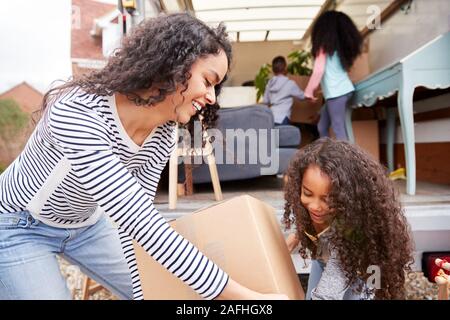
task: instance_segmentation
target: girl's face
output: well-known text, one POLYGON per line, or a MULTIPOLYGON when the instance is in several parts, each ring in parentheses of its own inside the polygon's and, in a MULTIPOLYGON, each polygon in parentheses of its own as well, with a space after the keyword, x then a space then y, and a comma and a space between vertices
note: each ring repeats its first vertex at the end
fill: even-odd
POLYGON ((326 174, 322 172, 318 166, 314 165, 310 165, 304 173, 302 181, 301 191, 301 195, 300 199, 302 204, 307 210, 317 232, 319 232, 329 226, 332 216, 327 203, 327 199, 331 184, 331 180, 326 174))
POLYGON ((216 101, 214 86, 220 83, 225 76, 228 70, 228 64, 227 57, 224 51, 222 50, 216 55, 211 54, 203 58, 198 59, 193 65, 191 69, 191 77, 188 82, 188 87, 186 91, 181 94, 182 88, 180 88, 172 95, 168 96, 169 101, 173 101, 175 107, 174 118, 173 120, 184 124, 189 122, 192 116, 193 116, 208 104, 213 105, 216 101))

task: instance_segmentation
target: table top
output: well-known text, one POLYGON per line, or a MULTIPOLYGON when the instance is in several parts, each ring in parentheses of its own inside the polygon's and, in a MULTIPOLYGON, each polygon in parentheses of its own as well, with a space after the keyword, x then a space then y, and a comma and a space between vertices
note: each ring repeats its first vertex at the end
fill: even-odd
POLYGON ((429 89, 444 89, 450 87, 450 31, 441 35, 410 54, 375 72, 355 84, 355 93, 350 102, 352 106, 373 106, 377 101, 392 97, 398 92, 402 84, 407 84, 416 87, 422 86, 429 89))

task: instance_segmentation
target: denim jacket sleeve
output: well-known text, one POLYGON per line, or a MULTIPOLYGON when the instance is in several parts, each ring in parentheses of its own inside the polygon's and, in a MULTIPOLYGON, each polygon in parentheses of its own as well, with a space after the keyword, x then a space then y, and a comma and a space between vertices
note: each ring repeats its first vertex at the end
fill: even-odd
POLYGON ((343 270, 341 269, 340 264, 334 253, 331 253, 329 258, 324 269, 320 280, 316 288, 312 290, 311 296, 312 300, 342 300, 346 292, 349 287, 347 283, 348 281, 344 274, 343 270))

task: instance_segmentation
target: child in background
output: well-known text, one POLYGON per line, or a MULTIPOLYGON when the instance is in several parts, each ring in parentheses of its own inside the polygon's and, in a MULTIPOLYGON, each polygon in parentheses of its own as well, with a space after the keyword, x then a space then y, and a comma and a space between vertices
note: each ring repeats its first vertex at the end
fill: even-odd
POLYGON ((362 45, 362 37, 351 19, 345 13, 334 11, 327 11, 319 17, 313 27, 312 34, 312 54, 315 59, 313 73, 305 90, 305 98, 315 100, 314 91, 320 83, 325 100, 325 104, 321 111, 318 127, 320 137, 328 136, 329 129, 331 125, 337 139, 344 140, 348 140, 345 125, 345 112, 347 104, 355 89, 347 73, 360 53, 362 45))
POLYGON ((386 176, 384 168, 362 149, 345 141, 333 140, 329 138, 322 138, 299 150, 294 157, 287 172, 288 179, 285 188, 285 203, 284 222, 287 228, 294 224, 296 233, 289 236, 287 240, 288 248, 293 249, 299 244, 299 252, 305 260, 309 254, 312 260, 306 299, 348 300, 361 299, 403 299, 405 295, 404 289, 405 271, 410 269, 412 261, 412 249, 408 225, 393 184, 386 176))
POLYGON ((287 72, 287 64, 285 58, 281 56, 276 56, 272 62, 272 68, 274 76, 267 84, 263 98, 263 103, 270 105, 274 116, 275 125, 284 125, 289 124, 289 120, 293 103, 293 97, 303 100, 304 98, 304 93, 293 80, 291 80, 286 76, 287 72))

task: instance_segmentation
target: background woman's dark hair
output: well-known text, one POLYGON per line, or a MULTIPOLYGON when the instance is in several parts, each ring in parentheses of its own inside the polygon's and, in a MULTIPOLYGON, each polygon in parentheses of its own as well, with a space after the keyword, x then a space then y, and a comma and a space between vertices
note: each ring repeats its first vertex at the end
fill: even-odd
MULTIPOLYGON (((190 69, 197 59, 212 54, 216 56, 222 49, 225 53, 230 67, 232 56, 232 47, 227 38, 225 27, 222 23, 216 28, 211 28, 204 23, 186 13, 176 13, 178 14, 162 15, 155 18, 146 20, 132 30, 131 34, 124 38, 121 48, 117 49, 104 68, 90 73, 77 79, 72 80, 50 90, 44 96, 42 110, 49 104, 49 102, 68 89, 78 87, 86 92, 101 95, 110 95, 117 92, 125 95, 137 105, 151 105, 163 101, 165 97, 175 92, 178 85, 184 86, 183 91, 187 90, 187 83, 191 76, 190 69), (139 90, 150 88, 157 89, 157 94, 145 99, 136 93, 139 90)), ((205 128, 215 125, 219 106, 216 104, 203 109, 200 114, 205 128)), ((217 96, 220 92, 221 86, 225 79, 214 88, 217 96)), ((195 117, 191 118, 190 127, 199 116, 198 112, 195 117)))
MULTIPOLYGON (((365 282, 372 274, 368 272, 368 266, 379 266, 381 275, 381 289, 375 291, 376 299, 404 299, 405 271, 409 271, 412 261, 412 245, 409 227, 399 200, 399 196, 392 182, 387 177, 385 168, 360 148, 347 142, 322 138, 299 150, 291 162, 287 173, 288 179, 285 188, 285 201, 284 222, 288 228, 294 223, 301 245, 300 253, 305 259, 308 255, 307 248, 314 259, 316 255, 316 246, 304 233, 316 234, 307 210, 300 202, 302 179, 306 169, 311 165, 316 165, 331 179, 331 185, 327 200, 328 205, 335 215, 330 227, 330 239, 331 249, 335 251, 350 285, 355 283, 358 278, 365 282)), ((357 290, 362 289, 361 284, 357 290)))
POLYGON ((313 26, 312 33, 312 53, 315 58, 318 54, 321 47, 328 55, 332 55, 336 50, 340 58, 343 68, 348 71, 356 58, 361 53, 362 45, 362 37, 350 17, 343 13, 338 11, 327 11, 320 15, 313 26))

